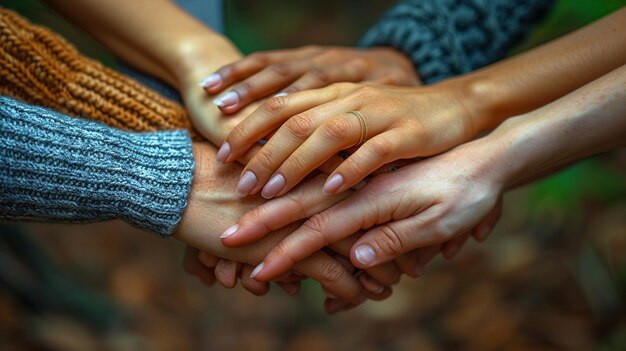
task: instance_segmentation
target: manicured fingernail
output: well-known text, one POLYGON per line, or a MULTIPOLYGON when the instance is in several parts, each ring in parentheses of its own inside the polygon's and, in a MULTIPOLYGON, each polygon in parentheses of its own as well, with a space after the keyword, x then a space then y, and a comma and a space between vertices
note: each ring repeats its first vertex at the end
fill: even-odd
POLYGON ((454 258, 456 254, 460 251, 461 247, 461 245, 454 245, 448 250, 446 259, 450 259, 454 258))
POLYGON ((219 237, 219 238, 223 239, 228 237, 235 233, 238 229, 239 225, 237 224, 235 224, 224 231, 219 237))
POLYGON ((237 194, 241 197, 248 195, 257 184, 257 178, 254 173, 250 171, 246 171, 240 179, 237 186, 236 190, 237 194))
POLYGON ((344 180, 343 176, 339 174, 336 174, 327 179, 324 185, 323 190, 325 193, 332 193, 339 189, 342 185, 344 181, 344 180))
POLYGON ((225 142, 220 148, 216 156, 216 160, 220 163, 222 163, 227 159, 231 152, 231 148, 229 143, 225 142))
POLYGON ((213 100, 214 104, 220 107, 226 107, 234 105, 238 103, 240 99, 239 100, 239 95, 235 92, 230 91, 224 94, 213 100))
POLYGON ((256 276, 263 270, 264 266, 264 262, 261 262, 251 273, 250 277, 253 278, 256 276))
POLYGON ((264 187, 261 194, 264 198, 268 199, 272 198, 278 194, 284 188, 285 184, 285 178, 280 174, 276 174, 270 179, 264 187))
POLYGON ((418 277, 422 276, 424 273, 424 268, 423 264, 419 263, 418 263, 415 268, 414 271, 415 276, 418 277))
POLYGON ((379 294, 383 292, 384 290, 384 286, 380 284, 380 283, 373 279, 368 275, 364 274, 359 277, 359 280, 364 289, 370 292, 375 294, 379 294))
POLYGON ((222 77, 218 74, 211 74, 202 80, 199 84, 202 88, 209 88, 214 86, 222 82, 222 77))
POLYGON ((274 97, 281 97, 286 96, 289 94, 286 92, 280 92, 276 94, 275 93, 274 97))
POLYGON ((357 260, 363 265, 368 265, 375 261, 376 257, 376 254, 374 250, 371 246, 367 244, 363 244, 355 248, 355 255, 357 260))

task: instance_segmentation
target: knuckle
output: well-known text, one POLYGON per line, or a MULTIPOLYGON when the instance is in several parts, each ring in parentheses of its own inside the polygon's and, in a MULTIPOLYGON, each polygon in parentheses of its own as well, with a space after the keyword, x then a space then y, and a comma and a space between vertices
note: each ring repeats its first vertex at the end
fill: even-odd
POLYGON ((232 129, 229 139, 229 142, 234 145, 233 146, 248 139, 249 134, 245 126, 239 124, 232 129))
POLYGON ((309 75, 312 79, 324 84, 326 84, 330 82, 330 75, 325 70, 321 69, 315 69, 311 71, 310 70, 309 75))
POLYGON ((289 158, 288 163, 288 169, 290 169, 286 172, 292 175, 292 176, 296 176, 298 172, 302 172, 306 170, 308 168, 307 165, 309 163, 306 159, 301 156, 297 154, 294 154, 289 158))
POLYGON ((334 261, 330 260, 322 264, 321 271, 322 279, 327 285, 331 286, 335 286, 340 284, 345 278, 347 273, 346 272, 341 265, 334 261))
MULTIPOLYGON (((314 234, 320 234, 320 236, 323 231, 326 223, 326 216, 322 213, 318 213, 309 218, 308 220, 304 222, 302 226, 308 231, 314 234)), ((326 244, 328 243, 323 243, 326 244)))
MULTIPOLYGON (((261 173, 266 173, 273 169, 273 157, 272 152, 265 149, 267 148, 263 148, 255 155, 253 164, 254 168, 254 172, 256 173, 257 177, 261 176, 261 173)), ((250 166, 252 166, 252 162, 250 162, 250 166)))
POLYGON ((307 114, 301 114, 291 118, 285 123, 285 127, 297 140, 301 140, 306 138, 310 135, 312 131, 314 126, 313 119, 307 114))
POLYGON ((381 251, 384 254, 388 257, 396 257, 400 255, 404 252, 405 246, 400 236, 388 225, 382 225, 378 228, 378 232, 374 240, 374 243, 381 251))
POLYGON ((376 156, 380 158, 386 158, 392 154, 393 150, 393 143, 388 139, 380 138, 376 138, 368 141, 364 146, 367 145, 368 150, 376 156))
POLYGON ((368 60, 363 57, 355 57, 348 62, 349 65, 359 69, 361 69, 365 68, 368 64, 368 60))
POLYGON ((270 113, 274 113, 279 112, 285 109, 288 105, 286 97, 280 96, 276 97, 273 97, 269 99, 264 103, 264 107, 266 111, 270 113))
POLYGON ((365 86, 358 88, 356 92, 355 93, 357 97, 364 99, 368 99, 374 96, 378 93, 378 89, 374 87, 370 86, 365 86))
POLYGON ((322 129, 324 133, 327 138, 333 141, 341 141, 347 138, 350 134, 351 128, 352 126, 348 120, 344 118, 337 118, 332 120, 325 123, 323 129, 322 129))
POLYGON ((269 62, 269 56, 264 52, 257 52, 250 54, 248 57, 249 60, 256 62, 260 64, 268 64, 269 62))
POLYGON ((289 76, 291 72, 291 68, 289 64, 281 62, 277 63, 275 63, 269 66, 269 69, 275 74, 281 77, 287 77, 289 76))

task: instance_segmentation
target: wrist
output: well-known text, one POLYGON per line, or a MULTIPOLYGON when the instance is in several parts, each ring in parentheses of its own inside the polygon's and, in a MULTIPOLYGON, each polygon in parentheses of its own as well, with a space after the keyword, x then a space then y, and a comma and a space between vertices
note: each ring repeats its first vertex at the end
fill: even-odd
POLYGON ((176 42, 171 49, 172 56, 168 63, 170 70, 175 77, 179 86, 196 85, 202 79, 208 75, 223 66, 243 57, 236 47, 225 37, 219 34, 209 31, 205 33, 192 35, 176 42))

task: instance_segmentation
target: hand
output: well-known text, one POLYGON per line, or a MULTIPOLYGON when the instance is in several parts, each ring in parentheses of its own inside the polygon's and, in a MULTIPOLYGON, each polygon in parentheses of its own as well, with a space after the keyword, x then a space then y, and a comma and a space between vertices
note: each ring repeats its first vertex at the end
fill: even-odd
MULTIPOLYGON (((272 247, 294 229, 288 227, 284 230, 273 233, 256 244, 237 249, 227 249, 221 243, 217 235, 244 212, 261 204, 261 199, 257 198, 238 199, 233 191, 235 181, 233 175, 240 171, 236 165, 216 169, 214 159, 214 152, 208 144, 196 143, 194 147, 194 156, 196 163, 194 178, 187 205, 174 237, 191 246, 226 259, 252 265, 256 265, 272 247)), ((317 252, 309 259, 293 267, 298 272, 319 281, 326 290, 343 302, 342 308, 347 308, 362 302, 365 295, 356 279, 336 260, 324 252, 317 252)), ((332 309, 333 302, 328 302, 326 307, 332 309)))
MULTIPOLYGON (((351 253, 352 263, 359 268, 368 268, 397 258, 402 255, 417 249, 449 242, 453 245, 460 245, 471 232, 482 239, 494 226, 499 214, 497 205, 501 197, 503 183, 499 176, 491 172, 493 165, 491 147, 497 147, 478 139, 441 155, 421 161, 392 173, 377 176, 372 181, 340 203, 310 218, 297 230, 287 237, 267 255, 255 279, 264 281, 282 273, 295 263, 324 246, 335 242, 364 229, 368 231, 354 243, 351 253)), ((248 232, 257 237, 254 227, 248 224, 239 229, 237 234, 242 241, 248 232)), ((419 267, 418 260, 412 263, 413 270, 419 267)), ((293 216, 284 211, 282 216, 293 216)))
POLYGON ((386 163, 399 159, 434 155, 468 140, 475 135, 465 95, 451 83, 419 88, 404 88, 343 83, 321 89, 297 93, 287 96, 271 98, 240 124, 233 129, 220 150, 220 160, 226 162, 236 160, 258 141, 278 127, 278 130, 267 143, 248 163, 240 181, 250 183, 250 179, 254 179, 254 187, 248 184, 249 194, 260 192, 266 198, 283 195, 304 178, 307 174, 339 152, 355 146, 356 151, 337 167, 327 180, 323 190, 328 193, 342 192, 358 183, 366 176, 386 163), (347 111, 358 111, 363 118, 359 118, 347 111))
POLYGON ((391 48, 358 49, 354 48, 309 46, 303 48, 255 53, 245 58, 221 68, 203 80, 202 84, 208 94, 217 94, 233 84, 238 83, 234 88, 218 97, 215 102, 224 113, 234 113, 254 101, 278 92, 287 93, 323 87, 338 82, 360 82, 365 81, 404 86, 414 86, 420 83, 412 63, 404 54, 391 48))
MULTIPOLYGON (((267 202, 243 215, 236 224, 226 230, 221 237, 225 246, 232 247, 238 247, 247 245, 260 239, 272 231, 308 218, 333 206, 348 198, 354 192, 350 190, 337 194, 325 194, 320 190, 327 176, 319 175, 307 182, 307 187, 300 186, 283 196, 267 202)), ((471 234, 479 241, 484 241, 499 218, 501 213, 501 203, 498 203, 492 211, 485 219, 482 225, 467 233, 444 243, 421 248, 402 256, 395 260, 395 266, 403 273, 415 277, 421 276, 425 265, 437 254, 441 252, 446 259, 452 259, 459 251, 471 234)), ((385 277, 391 277, 389 269, 385 272, 377 272, 370 268, 367 272, 376 280, 386 285, 393 285, 396 281, 384 281, 385 277)), ((345 250, 337 250, 336 243, 328 246, 345 255, 345 250)), ((356 241, 357 236, 351 236, 352 242, 349 247, 356 241)), ((348 239, 342 239, 345 246, 348 239)), ((349 250, 345 256, 349 256, 349 250)))

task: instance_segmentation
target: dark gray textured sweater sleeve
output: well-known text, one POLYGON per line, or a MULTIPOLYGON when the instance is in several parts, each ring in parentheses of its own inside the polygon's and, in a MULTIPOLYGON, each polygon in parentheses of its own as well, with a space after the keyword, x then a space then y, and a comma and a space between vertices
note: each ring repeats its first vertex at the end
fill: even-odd
POLYGON ((505 57, 509 50, 523 38, 533 24, 544 18, 553 4, 553 0, 404 0, 387 12, 378 23, 367 32, 361 42, 362 46, 370 47, 377 46, 391 46, 403 52, 413 61, 423 82, 430 83, 478 69, 505 57))
POLYGON ((0 97, 0 221, 41 221, 78 223, 117 219, 122 219, 137 227, 162 235, 170 235, 181 218, 191 184, 194 164, 191 143, 186 131, 169 131, 146 133, 132 133, 119 130, 94 122, 69 117, 48 109, 23 103, 7 97, 0 97))

